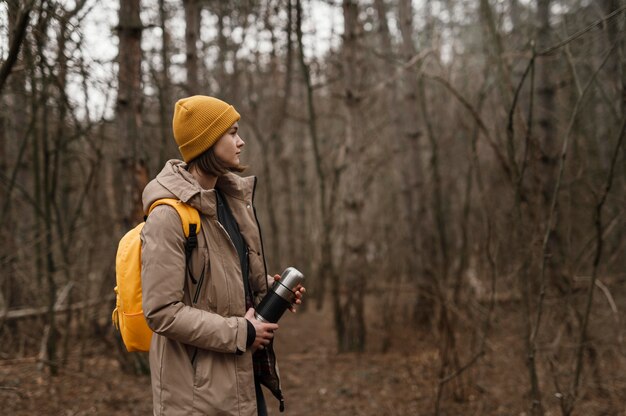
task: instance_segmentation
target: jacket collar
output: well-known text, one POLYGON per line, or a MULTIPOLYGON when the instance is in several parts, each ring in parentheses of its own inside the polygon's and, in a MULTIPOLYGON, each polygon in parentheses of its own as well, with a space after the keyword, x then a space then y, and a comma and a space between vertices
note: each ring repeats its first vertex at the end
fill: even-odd
MULTIPOLYGON (((157 199, 168 197, 174 197, 194 207, 202 213, 215 218, 217 202, 214 189, 206 190, 202 188, 193 176, 187 169, 187 164, 179 160, 169 160, 156 178, 146 189, 144 193, 144 209, 157 199), (161 188, 156 191, 152 188, 161 188)), ((216 188, 231 197, 245 202, 252 203, 256 179, 254 176, 242 177, 230 172, 218 178, 216 188)))
POLYGON ((233 173, 228 173, 219 177, 216 184, 216 188, 230 196, 245 201, 252 202, 255 186, 255 176, 241 177, 233 173))

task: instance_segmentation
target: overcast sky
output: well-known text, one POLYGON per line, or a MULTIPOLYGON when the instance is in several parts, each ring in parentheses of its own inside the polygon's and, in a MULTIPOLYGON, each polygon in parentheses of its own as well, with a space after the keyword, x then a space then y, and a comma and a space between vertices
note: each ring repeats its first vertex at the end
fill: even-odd
MULTIPOLYGON (((117 54, 118 38, 113 30, 118 20, 117 13, 119 5, 118 1, 108 1, 88 0, 81 14, 85 18, 80 27, 83 38, 81 55, 88 66, 91 79, 88 84, 89 118, 100 119, 104 113, 108 119, 113 113, 114 97, 105 95, 115 93, 116 73, 115 58, 117 54)), ((307 55, 320 55, 326 52, 331 45, 340 41, 336 34, 341 33, 342 23, 341 8, 331 6, 324 1, 304 2, 305 17, 312 17, 304 21, 305 43, 307 55)), ((168 0, 165 4, 172 10, 168 27, 174 39, 184 40, 184 15, 181 0, 168 0)), ((264 53, 270 50, 269 37, 267 33, 260 33, 251 28, 246 41, 237 53, 243 55, 257 49, 264 53)), ((5 60, 8 50, 7 3, 0 0, 0 56, 5 60)), ((151 25, 158 26, 158 0, 142 0, 142 23, 147 26, 151 25)), ((160 49, 161 35, 160 27, 152 27, 143 31, 142 48, 144 52, 160 49)), ((217 18, 204 9, 202 17, 201 39, 206 42, 215 39, 217 18)), ((69 79, 68 92, 79 108, 83 107, 81 103, 85 101, 85 96, 81 78, 74 74, 69 79)), ((184 51, 170 57, 173 68, 171 75, 175 83, 184 81, 184 71, 176 70, 177 65, 184 65, 184 51)), ((236 42, 242 42, 243 34, 240 28, 228 34, 236 42)), ((74 1, 60 1, 69 9, 74 6, 74 1)), ((216 56, 205 56, 208 65, 212 65, 216 56)), ((73 33, 74 40, 79 41, 78 33, 73 33)), ((85 114, 84 109, 78 114, 82 118, 85 114)))
MULTIPOLYGON (((105 94, 115 94, 117 75, 114 61, 117 54, 118 39, 113 29, 117 25, 119 1, 88 0, 81 14, 85 18, 80 27, 83 37, 82 56, 89 68, 91 78, 88 85, 89 118, 100 119, 104 113, 108 119, 113 115, 114 97, 105 94)), ((328 0, 303 1, 305 19, 303 27, 305 35, 304 39, 307 56, 322 56, 329 48, 337 46, 341 39, 339 35, 343 32, 343 20, 340 0, 335 1, 335 6, 330 5, 328 0)), ((142 21, 145 26, 152 26, 143 31, 142 48, 146 54, 160 49, 161 35, 158 25, 158 0, 142 0, 142 21)), ((447 8, 444 2, 433 0, 431 12, 445 25, 446 21, 462 19, 464 15, 476 7, 476 0, 457 0, 453 9, 447 8)), ((241 57, 253 51, 267 52, 270 48, 269 34, 257 31, 252 25, 246 37, 246 42, 241 43, 238 53, 241 57)), ((181 0, 166 0, 166 4, 171 11, 168 27, 174 39, 180 42, 184 39, 184 15, 181 0)), ((4 59, 8 52, 7 3, 0 0, 0 55, 4 59)), ((202 17, 201 39, 206 42, 216 38, 217 17, 204 9, 202 17)), ((172 71, 171 76, 174 82, 184 82, 184 51, 171 56, 172 71)), ((76 74, 69 79, 69 94, 77 104, 85 101, 82 80, 76 74)), ((424 0, 413 0, 415 15, 415 25, 420 28, 423 23, 421 19, 424 0)), ((209 68, 214 65, 217 58, 217 48, 211 48, 205 58, 205 62, 209 68)), ((395 34, 399 34, 395 18, 396 10, 390 10, 389 19, 390 30, 395 34)), ((242 42, 243 32, 240 27, 228 34, 237 43, 242 42)), ((442 31, 441 36, 444 44, 451 45, 444 39, 452 39, 453 34, 442 31)), ((508 3, 501 0, 493 2, 496 9, 507 7, 508 3)), ((61 1, 68 9, 74 5, 74 0, 61 1)), ((284 24, 284 16, 278 16, 276 25, 284 24)), ((442 45, 442 57, 445 61, 446 45, 442 45)), ((528 5, 532 0, 520 0, 521 4, 528 5)), ((155 56, 153 62, 160 66, 159 57, 155 56)), ((73 33, 74 39, 78 42, 78 33, 73 33)), ((560 12, 554 8, 553 12, 560 12)), ((143 71, 147 73, 147 66, 143 71)))

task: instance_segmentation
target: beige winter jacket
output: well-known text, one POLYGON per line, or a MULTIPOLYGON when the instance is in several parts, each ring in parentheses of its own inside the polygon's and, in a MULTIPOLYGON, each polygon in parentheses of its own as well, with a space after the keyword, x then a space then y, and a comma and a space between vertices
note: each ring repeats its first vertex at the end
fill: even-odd
MULTIPOLYGON (((184 237, 179 216, 171 206, 157 206, 148 217, 142 232, 142 275, 143 309, 149 326, 155 332, 150 349, 150 362, 154 415, 228 415, 251 416, 257 414, 252 360, 250 352, 246 352, 247 324, 245 318, 245 297, 240 263, 236 250, 227 233, 217 220, 215 191, 202 189, 181 161, 170 160, 156 178, 148 184, 143 194, 144 212, 155 200, 163 198, 177 198, 194 207, 201 213, 201 232, 198 236, 198 247, 192 252, 190 267, 194 278, 185 273, 184 237)), ((242 178, 234 174, 227 174, 219 178, 216 187, 221 190, 239 226, 242 235, 249 248, 250 284, 257 303, 267 292, 267 280, 260 233, 252 204, 255 184, 255 177, 242 178)))

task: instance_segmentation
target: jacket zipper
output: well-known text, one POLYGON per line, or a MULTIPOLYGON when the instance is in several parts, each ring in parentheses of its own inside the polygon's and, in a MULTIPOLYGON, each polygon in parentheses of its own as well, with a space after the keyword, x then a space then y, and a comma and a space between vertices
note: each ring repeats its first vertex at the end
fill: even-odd
POLYGON ((201 272, 200 279, 199 277, 198 281, 193 299, 193 304, 196 304, 200 293, 200 290, 202 286, 205 274, 205 269, 206 263, 205 263, 201 272))
POLYGON ((195 347, 192 355, 191 362, 192 367, 196 366, 195 365, 195 361, 197 356, 198 351, 198 347, 195 347))

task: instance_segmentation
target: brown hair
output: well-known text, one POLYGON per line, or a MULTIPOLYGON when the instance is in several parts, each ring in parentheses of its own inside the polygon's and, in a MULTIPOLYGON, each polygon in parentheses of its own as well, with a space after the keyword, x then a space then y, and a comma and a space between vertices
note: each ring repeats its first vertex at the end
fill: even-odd
POLYGON ((221 176, 228 172, 243 172, 246 168, 246 166, 241 165, 234 167, 226 167, 222 161, 215 155, 213 146, 199 156, 188 163, 188 169, 190 169, 194 166, 204 174, 217 177, 221 176))

